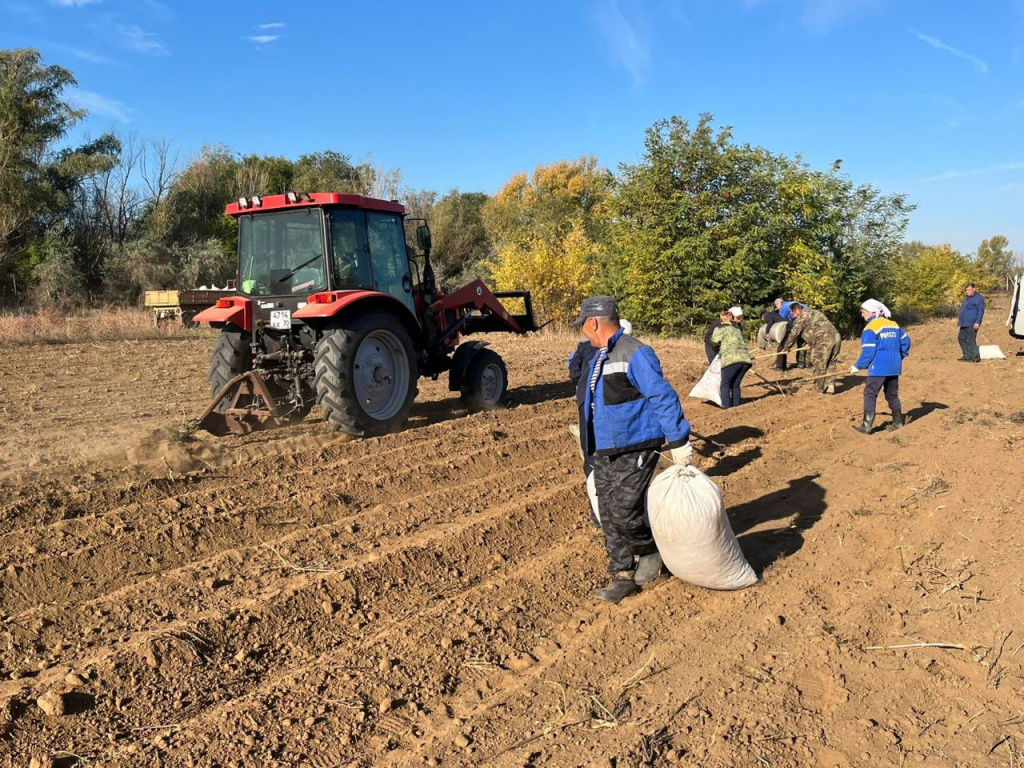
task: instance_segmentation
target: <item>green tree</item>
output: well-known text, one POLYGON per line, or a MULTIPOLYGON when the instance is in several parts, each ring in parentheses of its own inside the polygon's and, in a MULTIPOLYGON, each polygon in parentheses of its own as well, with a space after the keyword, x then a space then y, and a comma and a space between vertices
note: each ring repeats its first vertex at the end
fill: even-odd
POLYGON ((493 248, 483 223, 483 209, 490 197, 483 193, 463 193, 453 189, 434 206, 430 223, 433 242, 433 262, 439 284, 446 287, 455 288, 480 271, 480 264, 493 256, 493 248))
POLYGON ((34 243, 30 248, 30 258, 33 264, 33 276, 35 284, 33 290, 35 302, 42 306, 56 306, 67 308, 83 303, 86 297, 86 287, 85 280, 76 263, 73 243, 65 225, 61 224, 47 232, 41 241, 34 243))
POLYGON ((1005 287, 1007 278, 1013 272, 1013 253, 1009 248, 1009 241, 1005 236, 997 235, 989 239, 983 240, 978 249, 974 264, 977 284, 980 290, 989 291, 1005 287))
POLYGON ((47 173, 47 163, 55 142, 62 138, 73 124, 84 116, 84 111, 72 109, 62 98, 64 90, 77 84, 71 72, 61 67, 44 65, 38 50, 27 48, 14 50, 0 50, 0 272, 9 269, 25 239, 22 230, 34 215, 45 206, 50 189, 47 173))
POLYGON ((353 164, 348 156, 333 150, 328 150, 321 152, 307 154, 300 156, 294 167, 294 179, 293 190, 299 192, 327 192, 350 193, 361 192, 359 169, 353 164))
POLYGON ((734 143, 729 127, 715 130, 712 115, 704 114, 693 127, 679 116, 657 122, 648 130, 643 161, 622 167, 619 184, 611 201, 613 243, 598 286, 622 298, 625 314, 645 328, 674 333, 691 331, 709 322, 722 309, 737 302, 758 311, 778 295, 795 296, 828 312, 841 328, 852 323, 864 294, 883 286, 887 263, 900 242, 911 208, 901 196, 884 196, 870 186, 857 186, 839 174, 839 162, 826 172, 811 169, 799 158, 791 159, 758 147, 734 143))

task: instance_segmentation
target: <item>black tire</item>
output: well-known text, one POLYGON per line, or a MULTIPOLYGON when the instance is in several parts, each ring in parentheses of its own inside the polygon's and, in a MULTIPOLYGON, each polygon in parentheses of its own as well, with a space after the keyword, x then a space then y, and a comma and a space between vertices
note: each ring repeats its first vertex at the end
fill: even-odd
MULTIPOLYGON (((250 344, 250 336, 239 329, 231 330, 226 328, 217 336, 210 359, 208 378, 211 398, 234 376, 252 369, 252 352, 250 344)), ((220 413, 230 405, 230 398, 226 397, 215 408, 220 413)))
POLYGON ((406 329, 396 316, 376 310, 356 317, 342 327, 327 330, 316 346, 314 387, 319 404, 327 421, 340 431, 353 436, 377 436, 396 430, 405 423, 417 392, 417 367, 412 342, 406 329))
POLYGON ((461 398, 466 407, 472 412, 493 410, 505 407, 508 401, 508 377, 506 365, 500 355, 492 350, 484 348, 478 351, 471 360, 464 375, 461 390, 461 398))

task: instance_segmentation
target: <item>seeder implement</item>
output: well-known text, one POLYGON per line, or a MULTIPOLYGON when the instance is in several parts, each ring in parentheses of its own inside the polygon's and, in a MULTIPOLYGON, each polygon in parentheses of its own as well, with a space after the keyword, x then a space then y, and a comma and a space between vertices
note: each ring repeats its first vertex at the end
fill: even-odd
MULTIPOLYGON (((257 369, 233 376, 216 394, 207 409, 195 422, 195 426, 217 436, 224 436, 230 434, 244 435, 260 429, 282 426, 291 422, 290 415, 283 415, 266 382, 257 369), (217 408, 230 397, 230 404, 221 411, 217 408)), ((292 413, 302 409, 290 409, 292 413)))

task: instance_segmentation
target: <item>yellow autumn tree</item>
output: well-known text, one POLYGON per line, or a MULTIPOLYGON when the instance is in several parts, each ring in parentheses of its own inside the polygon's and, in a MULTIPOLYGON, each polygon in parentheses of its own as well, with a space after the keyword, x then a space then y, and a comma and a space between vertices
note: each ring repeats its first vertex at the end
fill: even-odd
POLYGON ((486 205, 482 214, 487 234, 496 247, 496 254, 489 266, 497 290, 525 289, 531 291, 535 310, 541 320, 563 325, 574 316, 580 302, 592 291, 596 264, 603 250, 607 228, 607 201, 612 182, 611 174, 598 166, 596 159, 592 156, 540 166, 530 176, 518 172, 486 205))
POLYGON ((572 222, 569 232, 561 240, 553 241, 538 237, 501 247, 491 267, 493 280, 498 290, 526 289, 530 290, 536 314, 544 321, 551 320, 558 326, 566 324, 576 313, 582 300, 590 294, 593 285, 594 271, 600 246, 588 238, 582 222, 572 222))
POLYGON ((972 279, 972 265, 965 257, 948 245, 929 246, 918 242, 906 243, 893 266, 894 306, 918 311, 930 315, 944 314, 952 311, 961 299, 964 286, 972 279))

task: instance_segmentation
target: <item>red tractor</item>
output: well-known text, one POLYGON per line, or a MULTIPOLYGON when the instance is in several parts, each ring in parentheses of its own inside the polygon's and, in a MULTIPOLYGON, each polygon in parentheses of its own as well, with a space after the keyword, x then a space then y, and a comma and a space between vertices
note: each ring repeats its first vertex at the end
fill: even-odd
POLYGON ((537 329, 528 292, 493 292, 478 280, 446 296, 438 292, 430 262, 430 232, 424 221, 416 230, 417 245, 422 252, 422 274, 406 245, 405 224, 405 210, 399 203, 348 194, 290 192, 280 195, 242 198, 226 207, 226 214, 239 221, 238 295, 221 299, 194 319, 220 329, 210 360, 211 403, 198 425, 215 434, 243 434, 259 427, 297 422, 317 403, 333 427, 354 437, 379 435, 397 429, 406 420, 417 392, 417 378, 449 373, 449 386, 470 410, 493 409, 507 402, 507 369, 501 357, 480 341, 462 342, 470 334, 502 331, 522 334, 537 329), (524 311, 512 314, 500 300, 514 299, 524 311))

